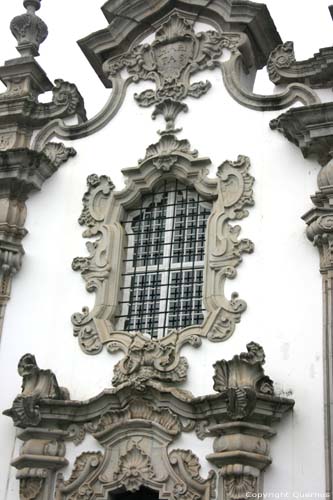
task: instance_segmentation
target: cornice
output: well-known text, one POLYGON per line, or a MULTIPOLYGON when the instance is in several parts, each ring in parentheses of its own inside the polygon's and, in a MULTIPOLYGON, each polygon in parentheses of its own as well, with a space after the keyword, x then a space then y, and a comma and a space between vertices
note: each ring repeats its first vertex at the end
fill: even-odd
POLYGON ((287 84, 295 82, 299 83, 303 83, 313 88, 330 88, 333 84, 333 47, 322 48, 313 57, 303 61, 296 61, 293 42, 289 41, 273 49, 268 61, 267 66, 268 73, 271 81, 276 84, 287 84))
POLYGON ((243 0, 239 1, 221 0, 212 2, 205 0, 155 0, 148 2, 144 0, 136 0, 129 2, 125 0, 111 0, 102 7, 103 12, 109 23, 108 27, 79 40, 78 44, 99 76, 106 87, 111 87, 112 83, 108 80, 103 71, 102 66, 105 61, 126 52, 138 42, 156 30, 171 13, 176 12, 197 21, 206 22, 211 25, 220 32, 228 32, 232 31, 243 32, 249 37, 254 53, 256 69, 260 69, 265 65, 272 50, 282 42, 267 8, 266 5, 243 0))
POLYGON ((283 134, 288 140, 300 148, 305 158, 314 157, 321 165, 325 165, 331 157, 331 152, 333 149, 333 102, 326 102, 328 103, 317 104, 291 109, 270 122, 270 126, 272 130, 277 130, 283 134))

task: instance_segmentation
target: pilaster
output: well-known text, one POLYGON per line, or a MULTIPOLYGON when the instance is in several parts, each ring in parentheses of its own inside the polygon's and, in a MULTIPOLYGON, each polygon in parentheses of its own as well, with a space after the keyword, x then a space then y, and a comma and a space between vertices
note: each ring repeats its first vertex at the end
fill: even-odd
POLYGON ((332 493, 333 484, 332 480, 333 476, 332 470, 333 448, 333 349, 332 343, 333 341, 333 323, 332 319, 333 313, 333 160, 330 160, 321 170, 318 176, 318 191, 312 198, 315 207, 305 214, 303 217, 307 225, 307 236, 319 250, 320 260, 320 271, 322 275, 323 309, 323 351, 324 373, 324 395, 325 435, 326 471, 327 483, 326 488, 328 493, 332 493))
POLYGON ((35 59, 38 54, 39 47, 48 35, 47 25, 35 14, 40 7, 40 0, 24 0, 24 6, 27 12, 14 18, 11 23, 10 28, 18 43, 17 47, 20 57, 6 61, 0 68, 0 79, 6 87, 6 91, 0 95, 0 336, 2 329, 6 307, 11 295, 11 286, 13 277, 20 269, 24 253, 22 241, 27 232, 25 225, 27 211, 25 202, 32 192, 41 189, 43 182, 53 174, 63 162, 75 154, 74 148, 67 148, 61 143, 47 143, 41 151, 32 150, 31 143, 33 133, 56 118, 63 118, 76 115, 79 121, 84 121, 86 117, 83 100, 75 85, 59 79, 53 85, 35 59), (38 99, 40 94, 52 90, 52 102, 40 103, 38 99))
POLYGON ((23 441, 20 456, 11 463, 18 471, 16 476, 20 483, 20 500, 50 500, 53 496, 56 479, 56 472, 68 464, 65 454, 65 448, 64 439, 68 433, 58 430, 51 430, 40 428, 27 428, 18 434, 18 438, 23 441))

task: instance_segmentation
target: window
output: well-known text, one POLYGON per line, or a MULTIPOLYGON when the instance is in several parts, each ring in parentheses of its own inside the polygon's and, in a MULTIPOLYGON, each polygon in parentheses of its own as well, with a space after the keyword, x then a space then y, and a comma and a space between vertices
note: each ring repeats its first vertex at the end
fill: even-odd
POLYGON ((211 212, 211 204, 203 200, 197 192, 177 181, 165 181, 151 194, 143 196, 140 207, 127 213, 126 219, 123 223, 127 234, 127 243, 124 254, 120 307, 120 312, 118 316, 118 329, 130 332, 138 331, 149 334, 152 338, 163 337, 171 330, 202 323, 204 316, 204 311, 202 302, 206 227, 208 218, 211 212))

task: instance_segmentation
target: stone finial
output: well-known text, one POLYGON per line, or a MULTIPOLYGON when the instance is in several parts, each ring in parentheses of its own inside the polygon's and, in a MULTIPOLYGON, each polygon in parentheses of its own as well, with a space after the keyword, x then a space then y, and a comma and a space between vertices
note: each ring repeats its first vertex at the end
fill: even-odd
POLYGON ((38 56, 39 54, 38 50, 40 45, 46 38, 48 34, 48 29, 44 21, 37 16, 35 12, 40 9, 41 0, 24 0, 23 4, 26 9, 26 13, 15 17, 11 22, 10 27, 12 33, 18 42, 17 50, 21 55, 22 57, 27 56, 38 56))

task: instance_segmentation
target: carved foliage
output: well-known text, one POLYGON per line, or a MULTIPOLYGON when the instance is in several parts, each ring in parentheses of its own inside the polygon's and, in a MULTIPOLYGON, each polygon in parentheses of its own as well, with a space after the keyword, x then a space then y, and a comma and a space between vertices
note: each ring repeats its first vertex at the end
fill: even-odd
POLYGON ((261 346, 254 342, 252 342, 247 345, 247 353, 244 352, 239 355, 235 355, 231 361, 222 360, 215 364, 214 389, 220 392, 232 387, 247 387, 252 388, 258 392, 273 395, 274 391, 273 387, 273 383, 268 377, 264 375, 264 371, 262 367, 265 361, 265 357, 264 352, 261 346))
POLYGON ((84 105, 84 101, 80 93, 75 84, 70 83, 61 79, 56 79, 52 92, 53 94, 52 103, 37 103, 33 109, 31 116, 33 120, 37 120, 42 124, 46 119, 49 121, 56 118, 64 118, 77 114, 82 121, 86 121, 86 113, 84 105))
POLYGON ((126 357, 115 366, 113 383, 118 386, 124 383, 133 383, 138 388, 155 379, 169 383, 182 382, 186 379, 187 364, 185 359, 180 357, 180 347, 186 343, 196 346, 200 345, 200 337, 207 337, 213 341, 225 340, 231 335, 246 306, 235 292, 229 300, 224 293, 224 286, 227 279, 234 278, 243 253, 253 252, 253 244, 248 240, 239 239, 240 227, 231 225, 230 221, 239 220, 249 214, 246 208, 253 205, 252 178, 248 172, 250 164, 248 158, 240 156, 236 162, 225 162, 219 167, 216 179, 208 179, 206 165, 210 164, 209 160, 198 158, 198 151, 192 151, 188 140, 178 140, 173 134, 162 135, 159 142, 148 147, 145 158, 136 167, 123 170, 128 179, 124 191, 114 191, 114 185, 108 177, 92 175, 88 177, 88 189, 83 198, 83 209, 79 222, 86 227, 83 236, 95 239, 87 244, 90 256, 74 258, 73 269, 80 271, 86 282, 87 291, 96 292, 96 301, 94 309, 83 308, 82 313, 73 314, 74 334, 78 336, 81 348, 88 354, 98 354, 106 344, 110 352, 122 349, 126 357), (170 174, 182 183, 189 184, 206 199, 214 203, 207 227, 207 240, 204 282, 204 300, 208 315, 201 327, 196 325, 177 331, 173 331, 161 340, 149 340, 143 335, 117 331, 116 319, 124 242, 124 230, 120 223, 127 208, 137 204, 142 194, 153 191, 155 185, 163 179, 170 179, 170 174))
POLYGON ((199 97, 208 91, 210 86, 208 82, 200 82, 193 85, 188 84, 190 75, 207 68, 211 68, 221 55, 224 48, 232 49, 236 46, 233 40, 215 31, 204 32, 196 34, 193 28, 193 22, 183 18, 175 12, 156 32, 155 41, 150 45, 138 45, 130 52, 116 61, 111 60, 105 64, 105 70, 111 75, 117 74, 121 69, 126 68, 136 81, 143 80, 153 80, 157 86, 157 91, 149 90, 135 96, 140 106, 148 106, 168 97, 181 100, 188 96, 199 97))
MULTIPOLYGON (((200 465, 197 457, 190 450, 172 450, 168 456, 166 449, 166 444, 159 443, 156 449, 157 443, 152 435, 148 450, 141 444, 142 438, 127 438, 121 443, 126 447, 120 454, 114 467, 99 453, 87 452, 80 455, 76 461, 73 473, 68 481, 60 481, 56 490, 61 494, 60 498, 71 500, 86 500, 93 498, 102 485, 105 491, 112 491, 121 487, 130 492, 138 491, 142 486, 153 487, 155 491, 163 491, 163 494, 168 494, 171 499, 196 500, 213 498, 216 485, 216 478, 215 473, 211 471, 206 480, 200 476, 200 465)), ((118 442, 112 450, 117 454, 118 442)))
MULTIPOLYGON (((240 226, 230 226, 229 221, 242 219, 248 215, 246 207, 254 205, 252 186, 255 179, 248 173, 250 165, 249 158, 240 155, 237 162, 224 162, 218 169, 217 175, 219 180, 220 200, 223 204, 223 208, 220 212, 217 208, 213 213, 211 222, 208 227, 209 239, 212 243, 210 255, 208 255, 209 263, 206 270, 207 274, 205 282, 207 308, 212 311, 217 305, 216 296, 223 293, 225 281, 236 277, 237 273, 236 268, 242 260, 241 253, 252 253, 255 245, 249 240, 243 239, 239 241, 240 226)), ((224 300, 220 298, 219 305, 225 305, 225 311, 214 325, 209 335, 210 339, 214 341, 225 338, 231 335, 235 327, 235 323, 239 321, 240 315, 246 308, 245 302, 238 299, 238 294, 234 293, 228 303, 223 304, 224 300)))
POLYGON ((77 445, 83 441, 87 432, 92 434, 96 437, 105 433, 110 432, 121 425, 126 425, 129 421, 138 420, 155 423, 167 433, 172 436, 178 435, 184 428, 184 426, 176 414, 167 408, 155 408, 154 405, 144 399, 134 398, 124 409, 112 410, 105 410, 102 415, 95 419, 82 425, 72 424, 67 428, 68 435, 67 439, 74 442, 77 445))
POLYGON ((67 162, 68 158, 76 155, 75 149, 71 147, 69 148, 65 147, 63 143, 53 143, 49 142, 43 147, 42 153, 51 161, 55 168, 58 168, 61 164, 67 162))
POLYGON ((93 498, 94 492, 87 482, 93 473, 100 465, 103 459, 103 454, 100 452, 84 452, 76 458, 73 470, 69 479, 64 482, 61 477, 58 483, 58 491, 64 494, 68 495, 69 500, 88 500, 93 498))
POLYGON ((189 491, 188 485, 194 483, 198 492, 203 494, 206 493, 205 498, 215 498, 216 479, 216 475, 214 471, 210 471, 207 479, 202 478, 200 474, 201 465, 200 465, 198 457, 190 450, 185 450, 175 449, 171 451, 169 456, 170 462, 177 473, 182 473, 184 481, 184 484, 178 484, 175 493, 175 498, 185 498, 189 500, 200 500, 201 496, 189 491))
POLYGON ((168 433, 174 435, 179 434, 182 428, 179 418, 168 409, 156 409, 148 402, 142 399, 136 399, 123 410, 117 411, 108 411, 99 418, 97 422, 90 424, 88 428, 94 432, 94 434, 111 430, 115 425, 124 424, 129 421, 138 419, 153 422, 159 425, 168 433))
POLYGON ((241 419, 251 414, 255 407, 256 401, 256 393, 274 395, 273 383, 269 377, 265 376, 262 366, 265 361, 265 355, 262 347, 252 341, 247 346, 247 352, 236 355, 229 361, 224 360, 217 362, 214 366, 215 370, 214 381, 214 389, 222 393, 227 397, 228 403, 228 410, 232 419, 241 419))
POLYGON ((156 478, 156 475, 150 459, 146 453, 141 449, 137 443, 133 442, 125 454, 120 457, 118 469, 114 473, 114 477, 116 481, 120 481, 127 491, 137 491, 140 487, 146 481, 156 478))
POLYGON ((16 39, 18 43, 18 51, 23 55, 31 55, 35 56, 38 55, 38 50, 41 43, 47 38, 48 32, 47 26, 42 19, 35 15, 35 13, 27 12, 27 13, 14 17, 10 24, 10 28, 13 35, 16 39))
POLYGON ((158 340, 146 340, 142 335, 137 334, 129 347, 126 356, 114 367, 114 376, 112 382, 115 387, 124 383, 133 383, 137 389, 143 390, 147 382, 157 378, 166 382, 181 382, 186 380, 188 365, 186 359, 177 355, 176 342, 170 342, 166 343, 158 340))
POLYGON ((226 476, 223 481, 225 493, 225 500, 242 500, 248 498, 250 494, 256 493, 257 482, 257 478, 249 475, 243 475, 239 476, 236 475, 232 476, 226 476))
POLYGON ((215 31, 209 31, 196 34, 193 28, 193 22, 182 17, 178 13, 174 13, 169 18, 156 32, 154 41, 151 45, 145 44, 139 45, 120 58, 112 59, 104 64, 104 71, 111 77, 116 76, 125 67, 134 81, 151 80, 156 84, 156 90, 148 89, 134 96, 138 104, 144 108, 154 104, 157 105, 154 112, 153 117, 159 113, 163 114, 167 122, 167 129, 173 129, 175 119, 180 111, 186 111, 186 107, 179 105, 180 101, 189 96, 199 98, 207 92, 211 86, 210 81, 190 83, 190 75, 208 68, 214 68, 219 58, 222 54, 223 48, 234 49, 236 45, 234 38, 227 35, 223 35, 215 31), (171 113, 169 107, 174 107, 171 113))
POLYGON ((320 171, 318 175, 318 185, 319 189, 312 198, 315 207, 303 216, 303 218, 307 224, 307 235, 309 239, 314 245, 318 247, 320 254, 320 268, 322 273, 325 273, 333 268, 333 215, 332 206, 333 194, 332 190, 333 182, 333 160, 330 160, 320 171))
POLYGON ((45 480, 43 478, 33 477, 26 477, 28 478, 24 478, 20 479, 20 500, 33 500, 37 498, 39 494, 42 490, 43 486, 45 480))
POLYGON ((305 83, 313 88, 327 88, 332 86, 333 78, 333 48, 330 47, 322 49, 310 59, 303 61, 296 61, 293 42, 289 41, 276 47, 271 53, 268 61, 267 68, 271 81, 276 84, 282 84, 294 82, 305 83))

